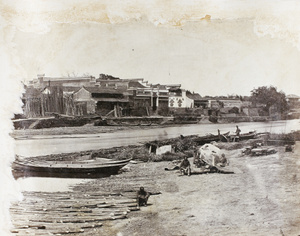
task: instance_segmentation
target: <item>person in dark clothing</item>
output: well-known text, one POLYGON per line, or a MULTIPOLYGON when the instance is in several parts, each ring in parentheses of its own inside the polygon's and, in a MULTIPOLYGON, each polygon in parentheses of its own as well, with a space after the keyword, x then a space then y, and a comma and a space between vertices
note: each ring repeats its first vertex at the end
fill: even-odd
POLYGON ((239 137, 241 132, 240 128, 237 126, 236 127, 236 136, 239 137))
POLYGON ((239 141, 240 139, 240 135, 241 131, 239 127, 237 125, 236 128, 236 133, 235 131, 236 135, 234 141, 239 141))
POLYGON ((206 165, 207 165, 203 160, 203 156, 202 156, 200 151, 196 150, 195 149, 194 155, 193 164, 198 168, 202 167, 206 165))
POLYGON ((180 167, 180 171, 183 175, 187 174, 189 177, 191 173, 191 166, 189 161, 186 156, 185 158, 184 156, 184 159, 181 163, 179 167, 180 167))
POLYGON ((149 197, 150 197, 150 193, 146 192, 144 189, 144 187, 140 187, 140 189, 137 193, 137 202, 138 206, 147 206, 147 202, 149 197))

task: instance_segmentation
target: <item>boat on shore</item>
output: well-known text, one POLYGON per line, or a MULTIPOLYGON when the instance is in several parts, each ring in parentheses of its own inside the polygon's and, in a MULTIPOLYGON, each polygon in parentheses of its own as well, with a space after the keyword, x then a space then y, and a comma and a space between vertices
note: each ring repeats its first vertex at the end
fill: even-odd
POLYGON ((230 132, 226 132, 226 133, 215 135, 211 134, 204 136, 197 137, 194 141, 199 145, 201 145, 215 141, 217 142, 218 141, 226 141, 224 142, 228 141, 228 139, 230 132))
POLYGON ((250 133, 246 133, 240 134, 239 139, 241 140, 245 140, 252 139, 256 138, 257 134, 256 132, 248 132, 250 133))
POLYGON ((12 164, 12 170, 13 174, 16 179, 22 177, 48 177, 71 178, 93 178, 106 177, 111 175, 118 174, 119 170, 125 166, 129 163, 131 159, 122 160, 114 161, 105 161, 98 159, 79 161, 32 161, 20 160, 16 159, 12 164))
POLYGON ((234 134, 235 135, 231 135, 230 134, 229 139, 231 142, 239 141, 243 141, 256 138, 258 135, 255 131, 251 131, 253 132, 243 133, 238 136, 234 134))

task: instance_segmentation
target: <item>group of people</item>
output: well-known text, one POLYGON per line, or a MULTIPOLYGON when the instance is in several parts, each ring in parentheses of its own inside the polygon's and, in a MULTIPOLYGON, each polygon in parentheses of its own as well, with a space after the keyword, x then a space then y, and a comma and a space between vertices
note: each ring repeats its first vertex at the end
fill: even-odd
MULTIPOLYGON (((220 154, 215 150, 211 150, 210 155, 209 153, 210 160, 207 160, 207 155, 206 157, 202 151, 201 153, 201 148, 197 150, 194 146, 193 164, 198 168, 205 167, 207 168, 214 167, 218 166, 223 167, 229 163, 224 153, 220 154)), ((150 193, 146 191, 145 191, 144 187, 140 187, 140 188, 137 192, 137 204, 139 207, 142 206, 147 206, 148 198, 150 197, 150 193)), ((190 176, 191 174, 191 166, 190 162, 187 157, 186 155, 183 160, 181 162, 179 166, 180 172, 182 175, 186 175, 190 176)), ((236 128, 236 138, 239 138, 241 130, 237 125, 236 128)), ((205 145, 208 149, 211 148, 209 144, 205 145)), ((220 132, 218 129, 218 133, 220 136, 220 132)), ((205 146, 204 149, 205 151, 205 146)))
MULTIPOLYGON (((220 154, 216 153, 213 151, 211 155, 210 153, 210 160, 207 160, 207 159, 200 150, 195 149, 193 157, 193 164, 198 168, 203 168, 201 167, 209 168, 214 166, 217 167, 223 167, 227 165, 229 163, 224 153, 220 154)), ((191 174, 191 164, 187 157, 185 156, 183 160, 181 162, 179 166, 180 172, 182 175, 186 175, 190 176, 191 174)))

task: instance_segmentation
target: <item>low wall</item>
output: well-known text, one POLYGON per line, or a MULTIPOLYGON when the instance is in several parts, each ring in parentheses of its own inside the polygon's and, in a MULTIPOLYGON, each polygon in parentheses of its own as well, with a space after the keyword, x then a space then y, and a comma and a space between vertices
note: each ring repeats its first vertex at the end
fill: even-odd
POLYGON ((108 125, 142 125, 161 124, 165 124, 169 122, 171 122, 172 123, 174 119, 173 117, 123 117, 119 118, 107 118, 106 121, 108 125))
POLYGON ((45 128, 64 127, 71 127, 82 126, 86 124, 91 122, 91 118, 71 117, 65 117, 57 118, 51 117, 51 118, 31 119, 22 120, 18 120, 14 121, 14 128, 17 129, 40 129, 45 128))

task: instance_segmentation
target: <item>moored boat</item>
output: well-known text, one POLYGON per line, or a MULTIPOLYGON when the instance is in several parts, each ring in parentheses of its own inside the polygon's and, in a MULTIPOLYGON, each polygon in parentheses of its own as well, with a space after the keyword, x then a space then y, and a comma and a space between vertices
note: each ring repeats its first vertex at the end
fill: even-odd
POLYGON ((33 161, 15 160, 12 165, 12 170, 15 178, 31 176, 50 177, 75 178, 93 178, 109 176, 118 173, 120 169, 129 163, 130 159, 114 161, 105 161, 97 159, 92 160, 78 161, 33 161))
POLYGON ((241 139, 239 140, 243 140, 254 139, 257 135, 257 133, 255 132, 251 132, 247 133, 241 134, 239 138, 241 139))
POLYGON ((254 131, 252 132, 245 133, 238 135, 240 136, 235 135, 231 135, 230 137, 230 141, 233 142, 238 141, 242 141, 256 138, 257 137, 257 133, 254 131))
POLYGON ((227 132, 225 133, 216 135, 210 134, 205 136, 201 136, 195 139, 195 142, 200 145, 202 145, 206 143, 209 143, 215 141, 227 141, 228 139, 229 133, 231 132, 227 132))

